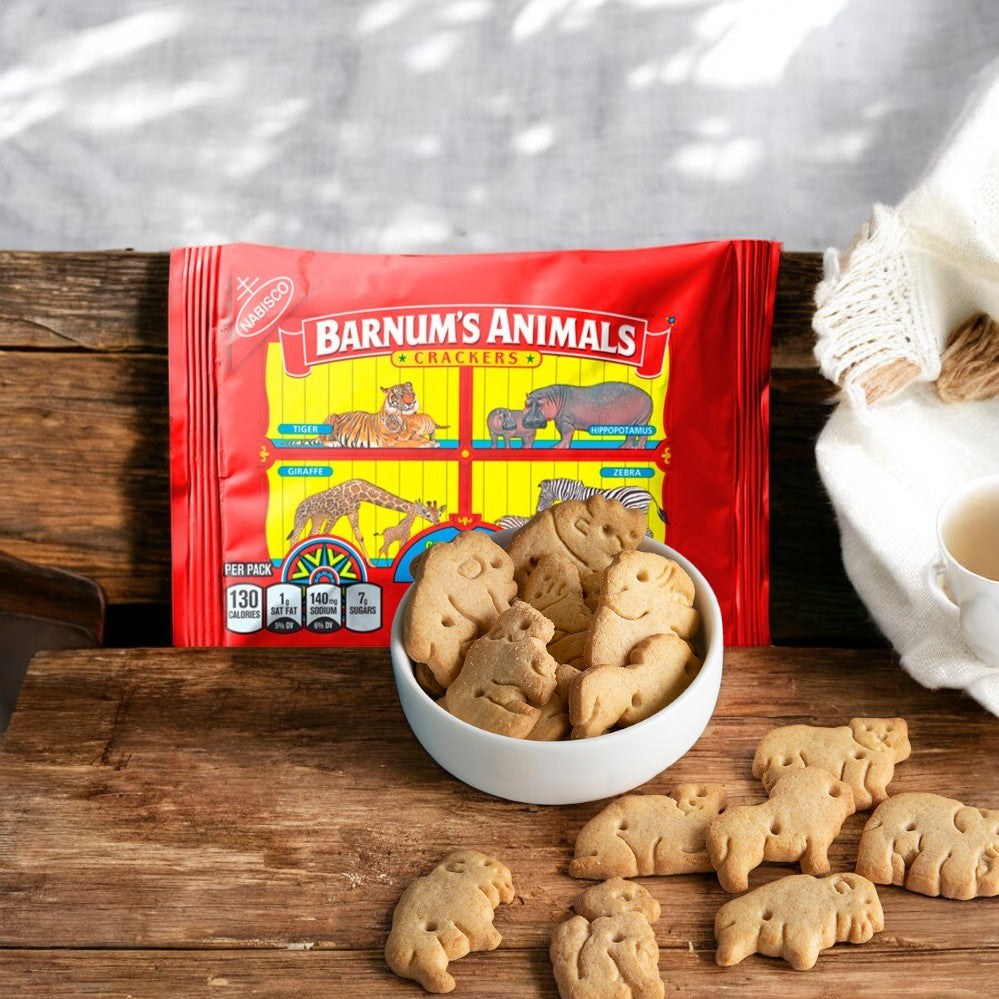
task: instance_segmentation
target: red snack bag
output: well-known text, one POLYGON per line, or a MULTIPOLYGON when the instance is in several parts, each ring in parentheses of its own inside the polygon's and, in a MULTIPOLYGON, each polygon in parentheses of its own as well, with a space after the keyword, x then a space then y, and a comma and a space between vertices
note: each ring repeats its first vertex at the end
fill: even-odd
POLYGON ((730 241, 648 249, 453 256, 393 256, 320 253, 245 244, 179 249, 171 254, 169 332, 174 633, 177 645, 387 645, 392 615, 409 581, 412 558, 430 544, 469 529, 493 530, 517 524, 550 503, 600 490, 649 512, 649 532, 692 559, 712 583, 721 604, 728 644, 768 644, 768 390, 771 320, 780 246, 766 241, 730 241))

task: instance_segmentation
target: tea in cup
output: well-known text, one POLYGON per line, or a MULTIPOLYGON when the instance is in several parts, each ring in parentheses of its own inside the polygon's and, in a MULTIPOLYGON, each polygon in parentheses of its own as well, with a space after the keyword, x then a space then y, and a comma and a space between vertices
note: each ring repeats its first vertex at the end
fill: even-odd
POLYGON ((960 487, 942 504, 937 521, 937 536, 942 559, 928 568, 927 581, 931 594, 948 613, 957 616, 964 639, 975 654, 989 665, 999 666, 999 474, 973 480, 960 487))

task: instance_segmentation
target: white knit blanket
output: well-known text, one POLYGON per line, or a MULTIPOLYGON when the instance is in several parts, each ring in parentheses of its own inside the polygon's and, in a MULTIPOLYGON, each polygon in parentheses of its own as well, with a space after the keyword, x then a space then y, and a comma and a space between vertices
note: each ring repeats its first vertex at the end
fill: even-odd
POLYGON ((926 567, 937 559, 936 512, 947 494, 970 478, 999 472, 999 400, 942 403, 933 388, 947 336, 954 327, 979 311, 999 319, 999 64, 990 70, 949 140, 921 182, 897 207, 875 206, 872 217, 846 252, 827 251, 824 280, 816 289, 816 356, 823 374, 843 389, 842 397, 817 442, 817 465, 839 521, 846 572, 877 624, 899 652, 904 668, 925 687, 961 689, 999 716, 999 670, 982 662, 964 645, 956 621, 935 603, 923 583, 926 567), (880 373, 900 367, 909 373, 905 386, 877 400, 869 389, 880 373))

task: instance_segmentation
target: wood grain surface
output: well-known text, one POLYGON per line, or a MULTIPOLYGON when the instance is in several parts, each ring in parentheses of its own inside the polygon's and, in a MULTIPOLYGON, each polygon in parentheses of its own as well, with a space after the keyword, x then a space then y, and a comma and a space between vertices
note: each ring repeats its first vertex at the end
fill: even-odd
MULTIPOLYGON (((381 954, 393 908, 405 886, 456 846, 473 846, 498 855, 513 870, 518 896, 495 917, 504 942, 498 952, 472 955, 453 965, 461 996, 553 997, 557 994, 547 955, 549 933, 585 884, 565 874, 576 832, 601 806, 533 807, 495 799, 455 781, 427 757, 401 716, 386 652, 335 649, 295 656, 273 650, 131 650, 44 653, 34 660, 12 723, 0 747, 0 995, 43 996, 89 992, 101 995, 415 996, 422 990, 389 974, 381 954)), ((915 686, 886 650, 762 649, 728 650, 718 711, 688 756, 642 788, 655 793, 687 780, 722 782, 735 803, 764 799, 750 772, 755 745, 769 728, 786 723, 841 724, 856 715, 907 717, 913 756, 897 767, 891 791, 933 790, 983 807, 999 807, 999 723, 966 698, 915 686)), ((770 996, 851 995, 926 996, 990 994, 999 966, 999 898, 957 903, 881 888, 887 927, 871 943, 825 951, 813 971, 798 974, 781 961, 753 956, 731 970, 714 965, 713 917, 727 897, 711 875, 640 879, 664 906, 656 931, 668 994, 770 996)), ((865 815, 853 815, 830 852, 834 870, 851 870, 865 815)), ((766 864, 751 875, 755 886, 789 869, 766 864)))
MULTIPOLYGON (((0 505, 0 551, 43 565, 79 572, 102 585, 108 596, 107 644, 125 646, 169 643, 169 534, 168 425, 166 348, 167 254, 120 253, 0 253, 0 418, 6 445, 0 452, 0 477, 14 501, 0 505)), ((771 422, 772 485, 772 559, 771 612, 773 641, 782 644, 869 644, 881 642, 840 567, 837 527, 815 469, 814 439, 828 415, 832 388, 817 372, 812 354, 812 294, 822 268, 819 254, 783 253, 778 281, 773 332, 771 422)))

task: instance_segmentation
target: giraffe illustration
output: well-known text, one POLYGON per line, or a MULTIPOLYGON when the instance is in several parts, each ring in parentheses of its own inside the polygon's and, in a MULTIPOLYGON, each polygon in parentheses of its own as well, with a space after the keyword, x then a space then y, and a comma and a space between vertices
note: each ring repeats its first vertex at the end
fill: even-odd
MULTIPOLYGON (((434 524, 439 523, 440 511, 435 505, 406 500, 364 479, 357 478, 345 481, 330 488, 306 497, 296 508, 293 527, 287 538, 293 543, 300 539, 305 533, 306 524, 311 526, 307 536, 311 537, 330 532, 342 517, 347 516, 355 539, 361 550, 366 561, 371 562, 358 523, 358 512, 361 504, 366 503, 422 518, 434 524)), ((396 529, 405 524, 405 518, 396 529)))
POLYGON ((423 504, 417 501, 405 518, 395 525, 387 528, 381 533, 382 543, 377 554, 387 556, 392 543, 398 543, 401 549, 408 540, 412 532, 415 519, 419 517, 433 524, 439 523, 440 516, 444 513, 446 506, 438 506, 434 503, 423 504))

